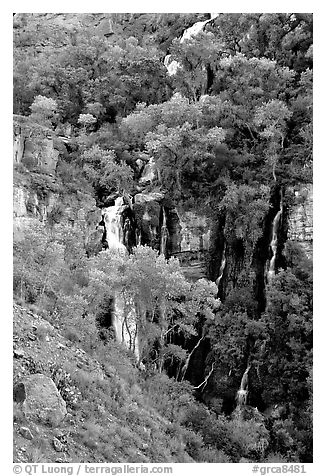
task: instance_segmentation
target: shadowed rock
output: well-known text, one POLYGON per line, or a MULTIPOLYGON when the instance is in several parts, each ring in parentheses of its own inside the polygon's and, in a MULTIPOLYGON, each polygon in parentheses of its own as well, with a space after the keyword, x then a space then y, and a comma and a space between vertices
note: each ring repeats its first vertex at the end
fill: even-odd
POLYGON ((14 400, 17 402, 22 402, 22 409, 27 419, 39 421, 43 423, 49 423, 54 426, 56 426, 63 420, 67 413, 66 405, 54 383, 50 378, 42 374, 35 374, 28 377, 14 387, 14 400))

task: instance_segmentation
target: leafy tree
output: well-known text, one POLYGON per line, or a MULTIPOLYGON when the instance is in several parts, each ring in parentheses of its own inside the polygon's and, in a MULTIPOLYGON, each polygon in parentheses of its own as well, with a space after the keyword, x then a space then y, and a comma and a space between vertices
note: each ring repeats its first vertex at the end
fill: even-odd
POLYGON ((65 268, 64 257, 64 246, 59 243, 51 234, 46 233, 45 226, 36 224, 28 227, 24 232, 23 240, 14 243, 14 285, 15 293, 22 299, 32 303, 37 301, 41 302, 47 296, 52 299, 58 295, 62 273, 65 268))
POLYGON ((57 116, 56 112, 58 108, 56 101, 51 98, 44 97, 45 96, 40 96, 36 96, 31 106, 30 105, 31 112, 30 119, 38 123, 44 125, 42 126, 46 125, 52 129, 52 124, 57 116))
POLYGON ((204 33, 202 32, 194 37, 181 42, 178 39, 174 40, 171 50, 171 60, 177 61, 178 67, 176 73, 173 77, 173 85, 176 90, 191 100, 195 102, 202 96, 211 92, 213 76, 221 57, 224 52, 224 47, 222 43, 218 41, 212 33, 204 33))
POLYGON ((168 342, 167 336, 177 328, 187 336, 197 335, 194 325, 201 315, 208 319, 213 319, 213 312, 219 304, 216 298, 216 287, 213 283, 209 284, 204 280, 195 285, 188 283, 182 273, 178 261, 172 257, 169 261, 150 248, 141 246, 134 249, 133 255, 128 256, 115 252, 103 252, 99 256, 92 258, 91 265, 90 285, 88 290, 89 302, 94 302, 94 306, 101 306, 104 296, 109 294, 113 297, 119 295, 124 300, 125 318, 128 319, 129 306, 135 306, 140 339, 144 340, 142 345, 144 355, 151 352, 152 345, 158 343, 158 367, 162 369, 164 358, 173 354, 174 358, 180 359, 183 351, 175 346, 165 348, 168 342))
POLYGON ((228 13, 219 15, 214 21, 209 28, 217 37, 219 41, 223 42, 225 48, 230 54, 234 55, 238 53, 242 53, 247 57, 265 57, 275 61, 282 66, 286 66, 300 72, 311 66, 311 58, 309 53, 312 43, 312 14, 306 13, 264 13, 252 14, 244 13, 240 14, 228 13))
POLYGON ((102 149, 98 146, 93 146, 90 148, 85 150, 80 157, 81 164, 86 176, 93 184, 94 188, 101 191, 101 196, 105 193, 108 195, 114 191, 122 194, 125 192, 129 192, 133 186, 133 172, 131 168, 124 163, 118 163, 117 158, 114 151, 107 151, 102 149))
POLYGON ((121 125, 138 137, 140 144, 149 154, 154 156, 158 172, 160 185, 176 198, 187 198, 193 194, 199 197, 209 193, 208 185, 214 181, 222 170, 228 167, 234 158, 223 144, 225 137, 225 132, 219 125, 219 113, 213 108, 214 100, 204 100, 195 103, 191 103, 180 95, 176 94, 167 102, 160 105, 150 106, 139 105, 135 112, 127 117, 121 125))
POLYGON ((89 126, 95 123, 96 123, 96 119, 92 114, 86 113, 88 114, 80 114, 78 119, 78 123, 79 123, 86 129, 88 125, 89 126))
POLYGON ((264 219, 269 208, 269 188, 263 185, 258 188, 250 187, 246 185, 237 185, 232 182, 227 188, 224 196, 219 205, 220 211, 225 213, 226 217, 226 221, 224 231, 225 236, 230 244, 231 242, 240 239, 243 241, 247 253, 250 256, 258 239, 262 236, 264 219))
POLYGON ((262 316, 262 321, 266 327, 266 336, 260 357, 261 365, 265 375, 264 380, 264 399, 269 403, 282 403, 289 402, 297 408, 308 399, 308 393, 307 380, 311 366, 312 332, 312 276, 309 268, 302 272, 302 265, 299 261, 292 267, 280 272, 268 287, 268 295, 266 313, 262 316))
POLYGON ((285 136, 286 121, 290 119, 292 113, 286 105, 282 101, 276 100, 272 100, 257 109, 254 120, 255 125, 262 127, 264 129, 259 134, 270 142, 266 152, 267 159, 271 164, 274 181, 276 182, 275 170, 278 162, 279 151, 283 149, 285 136))

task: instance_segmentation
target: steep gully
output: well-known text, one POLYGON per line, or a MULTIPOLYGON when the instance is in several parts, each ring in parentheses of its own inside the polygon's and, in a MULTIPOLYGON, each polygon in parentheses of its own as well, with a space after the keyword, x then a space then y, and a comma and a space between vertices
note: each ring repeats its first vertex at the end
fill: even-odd
MULTIPOLYGON (((102 220, 100 224, 104 225, 103 248, 115 249, 126 254, 130 248, 131 220, 125 216, 125 212, 130 206, 125 203, 121 196, 115 200, 114 205, 103 209, 102 220)), ((135 354, 137 361, 140 361, 139 344, 139 337, 137 329, 137 318, 135 308, 135 303, 126 301, 122 296, 117 293, 114 298, 113 326, 117 342, 124 342, 135 354)), ((279 208, 275 215, 271 224, 271 239, 269 245, 270 260, 266 259, 264 266, 264 282, 270 282, 275 275, 278 244, 278 235, 281 224, 283 212, 283 199, 282 194, 279 203, 279 208)), ((172 247, 172 253, 167 250, 169 242, 173 237, 173 231, 169 230, 168 223, 168 211, 161 203, 161 217, 158 235, 159 243, 158 249, 159 253, 167 257, 174 255, 178 256, 181 250, 180 241, 184 239, 184 234, 180 233, 177 246, 172 247)), ((248 403, 249 385, 249 372, 252 365, 248 365, 242 377, 235 401, 237 406, 241 407, 248 403)), ((224 276, 227 265, 227 242, 223 239, 223 247, 220 253, 220 257, 217 276, 215 280, 219 290, 223 280, 227 280, 229 276, 224 276)), ((195 36, 203 30, 206 24, 216 18, 219 14, 211 14, 211 18, 205 21, 198 22, 184 32, 180 41, 180 43, 195 36)), ((192 380, 189 370, 191 358, 206 338, 202 335, 193 346, 192 350, 189 352, 188 359, 181 372, 181 381, 187 376, 192 380)), ((166 55, 164 63, 168 70, 169 75, 175 74, 180 65, 175 61, 170 61, 170 55, 166 55)), ((142 238, 142 229, 135 229, 134 234, 134 245, 146 244, 147 239, 142 238)), ((147 181, 150 173, 150 181, 154 179, 153 166, 153 158, 143 174, 143 181, 147 181)), ((202 374, 200 378, 202 382, 194 388, 205 387, 209 378, 213 371, 213 366, 204 380, 202 374)), ((209 346, 206 345, 206 351, 201 351, 201 365, 203 369, 209 346)), ((147 208, 142 219, 149 220, 147 208)), ((179 218, 178 226, 182 229, 179 218)), ((158 233, 155 229, 154 234, 158 233)), ((198 384, 198 376, 196 379, 198 384)))
MULTIPOLYGON (((114 329, 116 340, 119 342, 124 342, 128 347, 134 351, 137 361, 140 359, 139 348, 139 337, 137 331, 137 321, 135 307, 133 302, 125 303, 121 295, 116 293, 114 300, 112 325, 114 329), (126 311, 126 303, 128 309, 126 311), (125 315, 127 311, 127 318, 125 315)), ((114 249, 127 254, 126 237, 126 230, 130 225, 129 218, 123 223, 122 214, 127 208, 122 197, 118 197, 115 201, 114 205, 103 210, 102 219, 100 223, 104 229, 103 237, 102 241, 104 248, 114 249)), ((167 221, 166 210, 162 206, 162 214, 163 220, 160 229, 160 241, 159 250, 160 254, 167 256, 167 244, 169 236, 167 221)), ((218 16, 218 14, 210 14, 210 19, 205 21, 197 22, 189 28, 185 30, 180 41, 180 43, 195 36, 203 30, 206 24, 218 16)), ((152 181, 154 177, 153 168, 153 159, 151 158, 144 170, 140 182, 152 181)), ((170 62, 170 55, 167 55, 164 62, 170 75, 175 73, 179 66, 176 61, 170 62)), ((137 239, 135 244, 140 245, 142 242, 142 234, 141 229, 136 231, 137 239)), ((222 276, 225 265, 225 251, 220 270, 220 276, 217 281, 217 285, 222 276)), ((142 219, 151 219, 145 214, 142 219)), ((193 350, 198 347, 200 341, 193 350)))

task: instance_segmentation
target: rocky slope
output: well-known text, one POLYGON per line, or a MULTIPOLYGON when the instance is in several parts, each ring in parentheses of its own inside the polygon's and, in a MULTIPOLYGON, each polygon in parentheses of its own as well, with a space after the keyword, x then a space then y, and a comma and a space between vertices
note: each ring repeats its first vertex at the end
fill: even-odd
POLYGON ((168 436, 173 423, 165 418, 151 405, 149 396, 140 385, 143 380, 138 370, 132 364, 133 360, 125 351, 111 340, 110 347, 102 347, 102 354, 91 355, 74 342, 64 337, 57 326, 53 325, 31 310, 14 304, 14 462, 22 462, 118 462, 192 462, 192 459, 186 451, 182 440, 168 436))

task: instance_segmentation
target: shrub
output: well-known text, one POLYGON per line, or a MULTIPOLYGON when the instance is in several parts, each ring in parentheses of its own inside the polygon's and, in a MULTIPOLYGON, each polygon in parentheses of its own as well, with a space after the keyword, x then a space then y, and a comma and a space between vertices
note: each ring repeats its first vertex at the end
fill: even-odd
POLYGON ((52 123, 57 117, 56 111, 58 110, 57 102, 51 98, 48 98, 44 96, 39 95, 35 97, 35 99, 30 107, 31 111, 31 119, 43 126, 47 126, 52 127, 52 123))
POLYGON ((78 119, 78 123, 85 127, 89 125, 95 124, 97 121, 97 120, 92 114, 86 113, 88 114, 80 114, 78 119))
POLYGON ((51 377, 58 389, 62 397, 66 402, 68 406, 73 407, 79 403, 81 399, 81 393, 79 389, 74 384, 70 373, 55 364, 50 367, 51 377))

